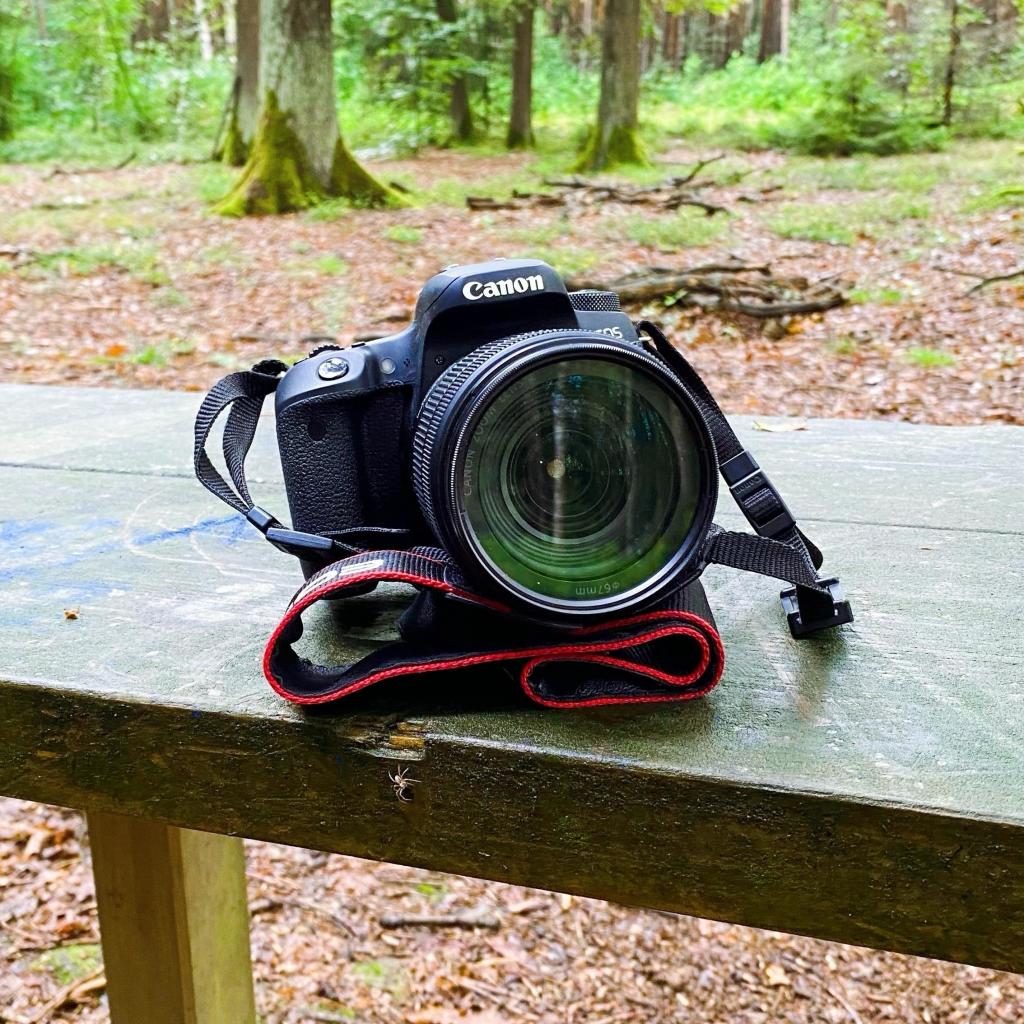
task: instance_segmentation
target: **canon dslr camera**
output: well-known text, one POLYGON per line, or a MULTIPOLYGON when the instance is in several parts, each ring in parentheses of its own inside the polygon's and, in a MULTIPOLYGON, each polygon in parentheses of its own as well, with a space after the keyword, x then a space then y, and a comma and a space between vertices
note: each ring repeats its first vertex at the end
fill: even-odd
POLYGON ((441 544, 474 585, 519 608, 558 621, 572 621, 650 604, 701 572, 701 548, 713 515, 717 490, 715 449, 697 399, 657 354, 645 347, 613 292, 567 290, 559 275, 543 261, 512 259, 449 268, 432 278, 419 295, 413 322, 398 334, 345 348, 324 347, 286 371, 276 390, 277 430, 293 530, 316 536, 302 558, 306 576, 337 557, 331 539, 365 548, 441 544))

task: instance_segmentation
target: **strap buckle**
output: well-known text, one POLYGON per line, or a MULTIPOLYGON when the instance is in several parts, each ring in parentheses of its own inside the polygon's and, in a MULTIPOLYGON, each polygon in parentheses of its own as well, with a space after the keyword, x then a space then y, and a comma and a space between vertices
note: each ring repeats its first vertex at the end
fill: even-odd
POLYGON ((750 453, 745 450, 720 465, 720 470, 735 500, 749 523, 760 536, 776 539, 795 528, 796 524, 793 515, 779 492, 750 453))
POLYGON ((853 622, 853 615, 850 603, 846 600, 838 577, 819 581, 825 590, 799 585, 781 592, 780 596, 783 609, 786 614, 792 636, 798 640, 824 630, 853 622))
POLYGON ((246 519, 262 533, 274 547, 283 552, 302 559, 316 559, 333 553, 335 549, 334 541, 327 537, 286 528, 271 514, 259 506, 253 506, 246 514, 246 519))

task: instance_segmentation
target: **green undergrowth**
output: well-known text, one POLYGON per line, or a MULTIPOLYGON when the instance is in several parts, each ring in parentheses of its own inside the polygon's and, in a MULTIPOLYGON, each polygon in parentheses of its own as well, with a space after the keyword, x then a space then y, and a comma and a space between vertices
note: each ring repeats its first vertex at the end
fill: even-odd
POLYGON ((773 232, 782 237, 845 245, 851 244, 860 237, 879 237, 904 221, 917 221, 931 217, 933 206, 928 200, 917 197, 895 194, 872 196, 848 202, 791 202, 780 205, 764 216, 764 222, 773 232))
POLYGON ((423 233, 422 229, 403 224, 396 224, 387 228, 384 233, 384 237, 390 241, 405 245, 417 245, 422 241, 423 233))
POLYGON ((408 995, 409 981, 407 971, 399 959, 391 957, 382 957, 376 959, 357 961, 349 966, 352 976, 368 987, 389 993, 394 999, 400 1002, 408 995))
POLYGON ((919 367, 927 369, 951 367, 957 363, 954 355, 943 350, 923 346, 908 349, 904 355, 906 362, 919 367))
POLYGON ((847 294, 848 302, 855 304, 897 305, 908 297, 899 289, 882 287, 878 288, 853 288, 847 294))
MULTIPOLYGON (((93 357, 92 361, 98 364, 125 364, 143 366, 165 367, 176 358, 192 355, 196 349, 196 342, 189 338, 170 338, 156 342, 132 347, 124 346, 124 350, 115 354, 105 354, 93 357)), ((111 351, 122 346, 111 346, 111 351)))
POLYGON ((161 287, 170 284, 170 278, 155 247, 147 245, 122 244, 73 247, 38 253, 31 262, 20 268, 19 273, 27 277, 57 276, 62 277, 74 276, 89 277, 105 271, 124 272, 153 287, 161 287))
POLYGON ((102 950, 98 943, 66 944, 46 951, 38 956, 31 965, 34 970, 46 969, 60 986, 69 985, 98 971, 102 965, 102 950))
POLYGON ((623 237, 642 245, 669 251, 681 248, 706 246, 720 240, 730 227, 728 217, 723 214, 708 215, 699 209, 683 208, 678 211, 647 216, 633 214, 607 219, 602 226, 602 233, 611 240, 623 237))

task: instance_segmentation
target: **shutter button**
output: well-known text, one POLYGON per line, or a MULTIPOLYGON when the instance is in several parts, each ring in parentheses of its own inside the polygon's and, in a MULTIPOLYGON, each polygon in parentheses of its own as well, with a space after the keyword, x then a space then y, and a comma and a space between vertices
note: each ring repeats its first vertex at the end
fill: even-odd
POLYGON ((348 361, 340 357, 332 357, 323 361, 318 368, 318 374, 321 379, 326 380, 337 380, 346 376, 349 371, 349 366, 348 361))

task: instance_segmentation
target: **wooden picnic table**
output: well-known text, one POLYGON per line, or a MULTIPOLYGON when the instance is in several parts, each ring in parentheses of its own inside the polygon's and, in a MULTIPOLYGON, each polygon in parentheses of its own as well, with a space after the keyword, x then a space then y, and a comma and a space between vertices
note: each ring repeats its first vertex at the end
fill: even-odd
MULTIPOLYGON (((724 680, 708 698, 683 705, 556 712, 525 705, 500 673, 484 672, 446 683, 411 678, 381 686, 327 712, 302 712, 275 697, 260 674, 261 647, 298 581, 297 567, 193 482, 190 427, 197 395, 5 385, 0 397, 0 794, 80 808, 88 813, 112 1016, 118 1024, 253 1020, 242 848, 240 835, 1011 970, 1024 970, 1024 488, 1024 430, 1009 427, 943 428, 883 422, 811 421, 803 431, 755 433, 750 418, 734 421, 847 588, 858 620, 838 633, 799 643, 789 638, 772 581, 713 567, 704 577, 728 652, 724 680), (409 803, 397 799, 389 774, 404 766, 417 781, 409 803)), ((389 586, 362 600, 379 613, 340 638, 321 615, 307 641, 341 660, 387 640, 407 592, 389 586)), ((251 456, 255 498, 271 510, 287 511, 269 421, 251 456)), ((718 521, 735 528, 741 517, 723 499, 718 521)))

